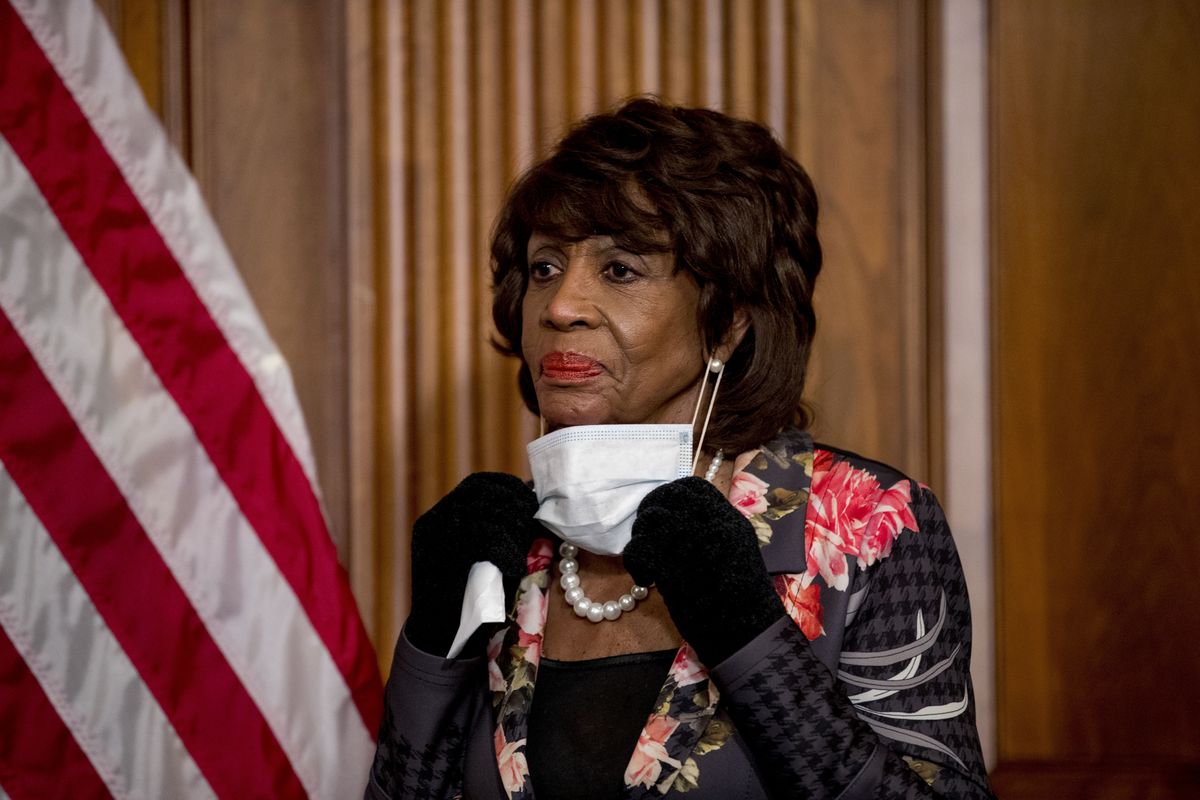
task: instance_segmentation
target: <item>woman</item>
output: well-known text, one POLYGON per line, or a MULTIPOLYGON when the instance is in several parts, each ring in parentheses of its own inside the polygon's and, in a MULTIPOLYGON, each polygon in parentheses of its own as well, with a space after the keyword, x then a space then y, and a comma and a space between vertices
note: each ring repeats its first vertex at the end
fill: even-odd
POLYGON ((507 474, 473 474, 419 519, 413 530, 413 608, 397 646, 368 797, 569 798, 687 796, 697 798, 990 796, 975 730, 969 678, 969 609, 960 565, 940 508, 929 489, 876 462, 811 442, 800 397, 815 320, 810 299, 821 262, 815 193, 806 174, 763 127, 707 110, 678 108, 639 98, 613 112, 586 119, 513 187, 493 236, 494 317, 507 352, 521 359, 521 394, 549 433, 529 446, 534 488, 507 474), (450 659, 469 573, 476 562, 492 562, 503 576, 511 614, 502 629, 481 629, 450 659))

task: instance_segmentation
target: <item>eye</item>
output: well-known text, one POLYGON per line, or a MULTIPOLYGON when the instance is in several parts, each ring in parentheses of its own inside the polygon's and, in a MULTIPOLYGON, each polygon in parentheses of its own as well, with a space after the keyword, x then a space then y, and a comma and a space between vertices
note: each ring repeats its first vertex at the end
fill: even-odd
POLYGON ((536 282, 542 282, 553 278, 558 269, 553 263, 545 260, 539 260, 530 263, 528 270, 530 279, 536 282))
POLYGON ((634 280, 638 277, 638 273, 630 266, 620 261, 611 261, 605 265, 605 274, 612 281, 620 283, 626 283, 634 280))

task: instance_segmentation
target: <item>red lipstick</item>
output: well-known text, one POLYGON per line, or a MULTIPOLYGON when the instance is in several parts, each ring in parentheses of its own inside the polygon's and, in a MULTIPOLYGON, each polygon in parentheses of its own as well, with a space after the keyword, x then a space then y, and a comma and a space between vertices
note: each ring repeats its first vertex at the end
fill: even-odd
POLYGON ((554 380, 565 381, 580 381, 600 375, 603 370, 600 364, 595 359, 578 353, 568 352, 552 352, 543 357, 541 363, 542 373, 544 377, 554 380))

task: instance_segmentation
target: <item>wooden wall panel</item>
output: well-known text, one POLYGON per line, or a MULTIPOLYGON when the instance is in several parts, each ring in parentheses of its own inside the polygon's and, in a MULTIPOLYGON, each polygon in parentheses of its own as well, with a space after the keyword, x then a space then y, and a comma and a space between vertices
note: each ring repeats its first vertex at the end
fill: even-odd
POLYGON ((380 340, 381 298, 389 291, 376 265, 385 246, 398 237, 394 220, 380 219, 378 209, 387 206, 402 210, 404 202, 378 203, 376 195, 393 187, 375 180, 373 171, 379 164, 390 170, 392 143, 379 136, 381 102, 376 74, 384 70, 384 59, 400 51, 394 30, 381 27, 370 4, 355 3, 345 6, 345 108, 347 119, 359 121, 346 127, 345 177, 347 278, 347 458, 348 507, 346 536, 351 542, 347 563, 351 584, 364 619, 374 620, 377 607, 391 587, 378 584, 376 564, 383 561, 405 564, 407 555, 383 550, 393 539, 379 537, 374 531, 396 498, 392 490, 394 461, 381 461, 378 454, 388 448, 389 424, 378 398, 385 389, 380 359, 385 345, 380 340))
POLYGON ((1075 2, 1004 2, 991 5, 994 280, 994 365, 997 555, 999 769, 995 786, 1005 797, 1200 797, 1200 584, 1190 576, 1200 557, 1200 459, 1200 350, 1200 224, 1200 172, 1195 167, 1200 118, 1200 8, 1187 0, 1156 0, 1075 2))
POLYGON ((929 473, 929 379, 934 366, 929 360, 925 202, 924 15, 917 3, 799 3, 791 52, 799 54, 797 129, 787 140, 812 175, 822 202, 820 229, 827 265, 817 285, 817 335, 808 393, 817 411, 816 434, 828 440, 890 462, 937 486, 937 477, 929 473))

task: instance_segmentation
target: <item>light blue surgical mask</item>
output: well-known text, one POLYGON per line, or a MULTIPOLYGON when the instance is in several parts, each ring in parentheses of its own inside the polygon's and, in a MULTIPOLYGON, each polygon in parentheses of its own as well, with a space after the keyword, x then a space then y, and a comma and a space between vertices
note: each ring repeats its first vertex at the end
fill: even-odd
POLYGON ((540 509, 534 517, 565 541, 593 554, 613 556, 621 554, 630 540, 638 506, 649 492, 664 484, 692 474, 692 425, 688 424, 582 425, 560 429, 532 442, 526 447, 540 509))

